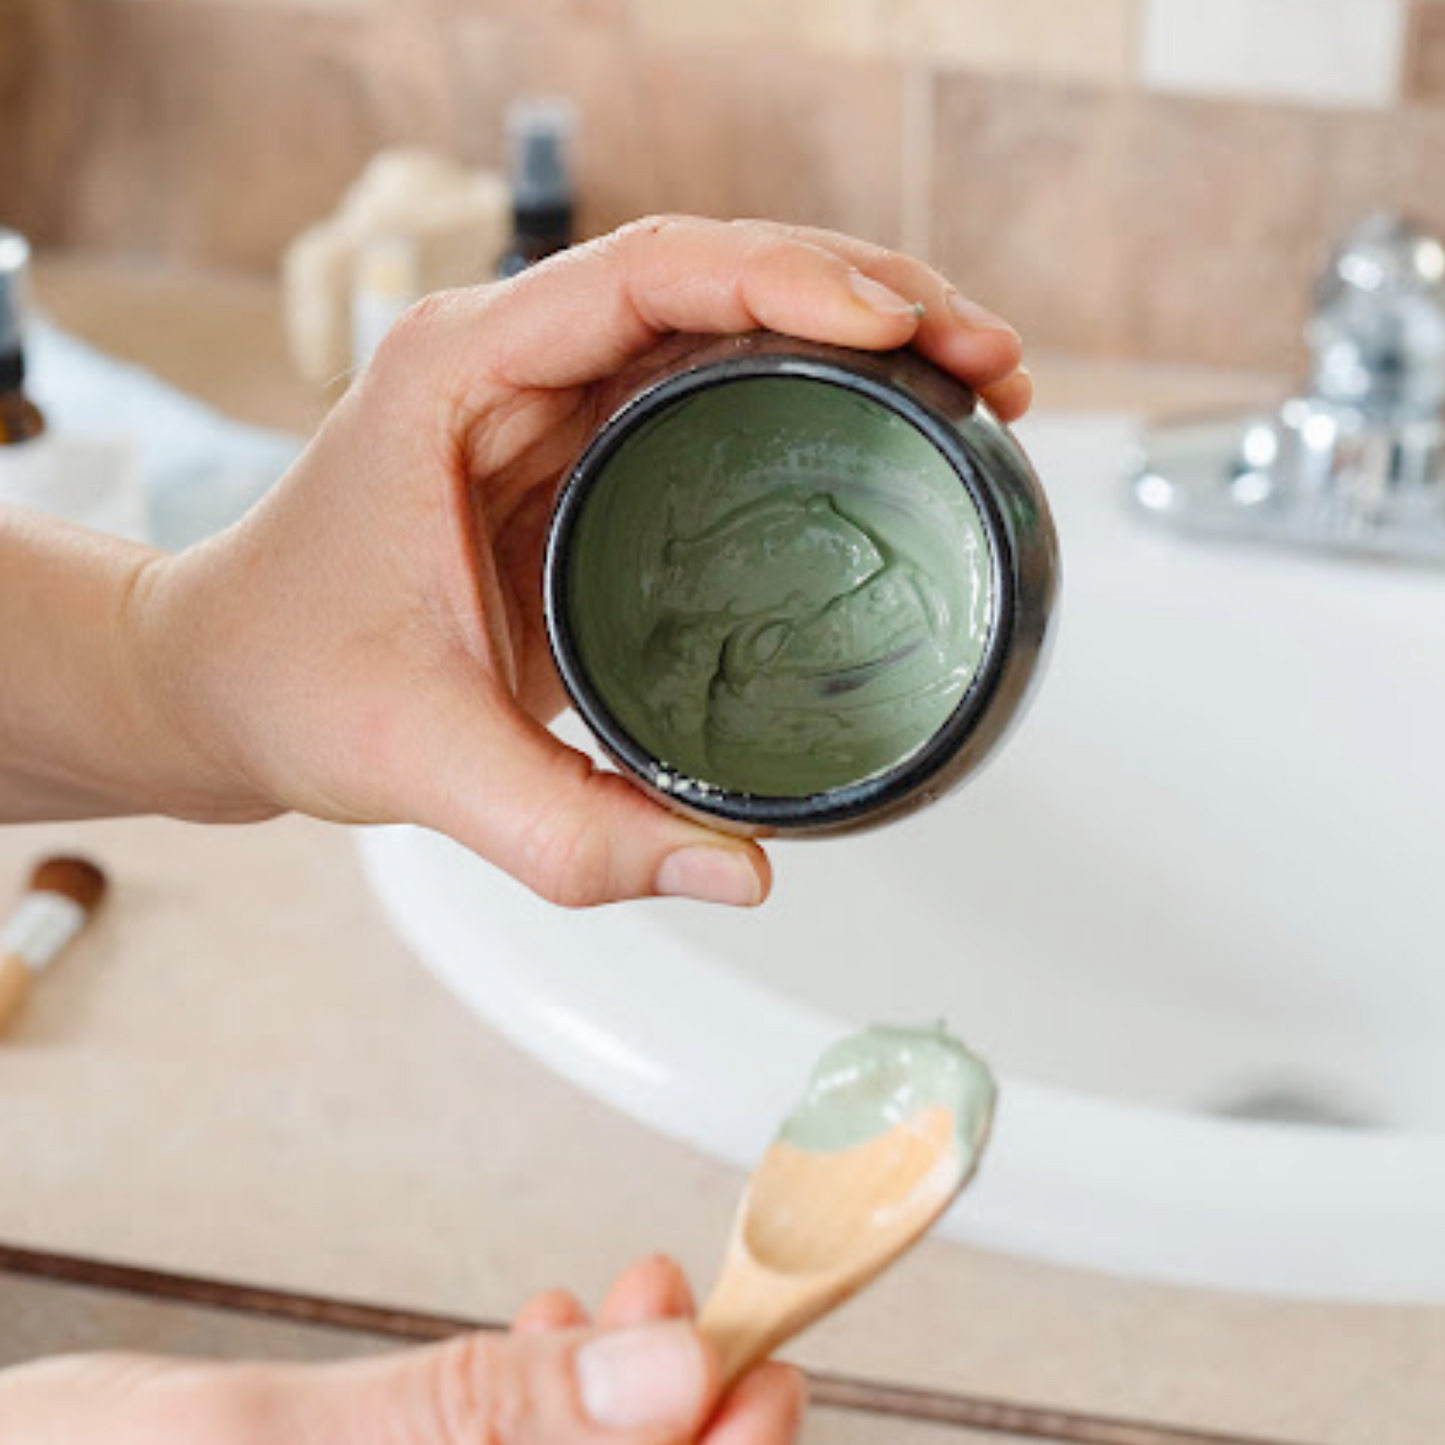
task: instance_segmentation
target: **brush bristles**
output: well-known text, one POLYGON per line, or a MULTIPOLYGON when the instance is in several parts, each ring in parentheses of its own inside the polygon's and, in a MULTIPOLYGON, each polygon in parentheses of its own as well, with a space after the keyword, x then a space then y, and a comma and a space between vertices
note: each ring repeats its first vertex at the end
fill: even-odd
POLYGON ((30 891, 41 891, 59 894, 72 900, 87 913, 91 912, 100 901, 107 887, 106 876, 100 868, 86 859, 67 856, 47 858, 35 867, 30 879, 30 891))

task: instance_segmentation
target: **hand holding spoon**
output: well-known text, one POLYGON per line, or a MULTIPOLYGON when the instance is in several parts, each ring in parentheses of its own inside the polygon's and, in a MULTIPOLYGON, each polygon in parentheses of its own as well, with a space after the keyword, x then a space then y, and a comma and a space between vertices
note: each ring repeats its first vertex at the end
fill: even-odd
POLYGON ((861 1288, 920 1238, 973 1176, 988 1136, 997 1089, 984 1062, 941 1031, 874 1028, 840 1042, 819 1060, 805 1096, 764 1156, 743 1194, 718 1280, 700 1316, 700 1327, 719 1352, 724 1385, 861 1288))

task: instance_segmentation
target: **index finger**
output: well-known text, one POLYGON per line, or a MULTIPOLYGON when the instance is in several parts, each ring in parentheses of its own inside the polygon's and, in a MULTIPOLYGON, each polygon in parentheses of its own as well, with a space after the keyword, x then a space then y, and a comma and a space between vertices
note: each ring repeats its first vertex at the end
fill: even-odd
POLYGON ((1000 317, 959 292, 947 278, 921 261, 864 240, 810 227, 763 223, 801 242, 828 247, 846 261, 886 285, 923 304, 924 314, 912 344, 916 350, 981 391, 1011 378, 1019 367, 1023 347, 1018 333, 1000 317))
POLYGON ((763 222, 722 222, 693 218, 655 218, 560 254, 505 284, 481 291, 452 293, 432 303, 459 375, 516 389, 576 387, 609 378, 671 333, 734 334, 762 328, 805 339, 869 350, 887 350, 907 345, 918 332, 924 301, 885 284, 815 236, 802 237, 763 222))

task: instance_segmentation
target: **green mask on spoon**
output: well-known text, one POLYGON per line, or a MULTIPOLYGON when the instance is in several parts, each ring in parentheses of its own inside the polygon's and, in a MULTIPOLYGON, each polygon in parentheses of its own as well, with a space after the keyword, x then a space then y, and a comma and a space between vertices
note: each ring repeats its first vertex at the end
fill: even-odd
POLYGON ((802 1099, 754 1172, 739 1207, 722 1270, 699 1320, 718 1351, 726 1383, 854 1293, 921 1237, 973 1176, 988 1136, 996 1097, 994 1078, 983 1061, 941 1029, 870 1028, 841 1042, 822 1055, 802 1099))
POLYGON ((952 1113, 955 1142, 966 1167, 970 1167, 986 1140, 997 1092, 993 1076, 983 1061, 941 1027, 923 1030, 875 1025, 830 1047, 816 1065, 804 1097, 780 1129, 778 1138, 798 1148, 818 1152, 836 1151, 864 1143, 935 1105, 945 1107, 952 1113))

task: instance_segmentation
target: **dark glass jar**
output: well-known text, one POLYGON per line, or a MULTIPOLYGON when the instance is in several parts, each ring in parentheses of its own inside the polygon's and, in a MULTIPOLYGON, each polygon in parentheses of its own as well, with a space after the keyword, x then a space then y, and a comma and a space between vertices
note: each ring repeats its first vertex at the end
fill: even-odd
POLYGON ((45 418, 25 392, 26 368, 24 332, 26 321, 30 264, 30 248, 24 237, 14 231, 0 228, 0 446, 16 446, 36 439, 45 433, 45 418))
POLYGON ((600 429, 564 483, 552 518, 545 573, 547 623, 554 656, 574 705, 618 766, 660 802, 725 831, 809 836, 856 830, 905 815, 948 792, 979 768, 1017 720, 1045 659, 1058 586, 1058 546, 1043 490, 1018 442, 969 389, 913 352, 865 353, 757 333, 682 346, 677 360, 641 385, 600 429))

